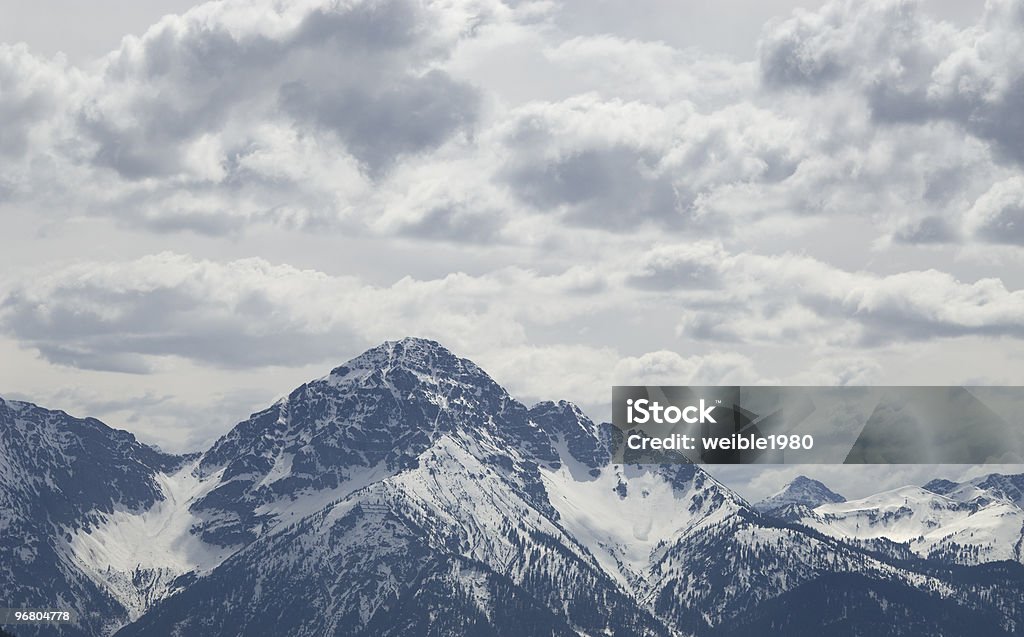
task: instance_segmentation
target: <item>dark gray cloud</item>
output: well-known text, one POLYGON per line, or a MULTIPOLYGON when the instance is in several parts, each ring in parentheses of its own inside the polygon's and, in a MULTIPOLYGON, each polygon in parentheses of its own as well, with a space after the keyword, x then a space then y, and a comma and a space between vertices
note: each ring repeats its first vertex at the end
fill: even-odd
POLYGON ((255 367, 269 365, 296 365, 331 360, 336 351, 351 351, 360 340, 344 325, 310 326, 301 314, 292 314, 261 287, 276 276, 302 277, 297 271, 260 271, 260 264, 242 264, 228 277, 208 264, 162 255, 122 268, 65 271, 40 286, 21 285, 6 294, 0 302, 0 327, 25 346, 37 349, 42 357, 56 364, 95 370, 147 374, 155 357, 174 356, 220 367, 255 367))
POLYGON ((1024 246, 1024 207, 1018 206, 1008 206, 1001 209, 994 215, 986 219, 984 224, 976 227, 976 235, 992 243, 1000 243, 1024 246))
POLYGON ((952 228, 947 220, 941 217, 929 216, 904 225, 894 233, 893 237, 897 242, 912 244, 937 244, 954 242, 957 238, 956 230, 952 228))
POLYGON ((401 235, 409 237, 445 240, 462 243, 481 244, 493 241, 499 236, 504 221, 499 211, 485 209, 481 211, 468 209, 465 205, 454 204, 452 205, 439 205, 425 213, 422 217, 403 226, 399 231, 401 235))
POLYGON ((707 214, 717 193, 782 183, 794 175, 802 159, 800 146, 792 143, 792 123, 769 112, 744 104, 707 115, 696 112, 691 103, 660 108, 645 103, 598 99, 586 94, 555 103, 529 105, 513 115, 503 129, 502 143, 508 158, 498 174, 520 199, 545 215, 557 214, 567 224, 601 228, 614 231, 635 230, 647 225, 674 231, 697 227, 714 234, 727 234, 738 220, 730 212, 716 209, 707 214))
POLYGON ((958 78, 959 85, 975 82, 996 81, 1009 83, 996 98, 959 89, 955 91, 945 87, 949 92, 937 95, 934 87, 922 82, 920 86, 911 87, 877 86, 868 95, 876 120, 892 123, 912 123, 932 119, 943 119, 957 123, 970 133, 993 144, 999 158, 1016 163, 1024 163, 1024 124, 1020 120, 1019 114, 1024 107, 1024 76, 998 78, 958 78))
POLYGON ((702 243, 696 243, 692 245, 655 247, 640 260, 637 271, 628 275, 626 281, 627 285, 641 289, 655 291, 717 289, 723 284, 721 261, 726 255, 717 245, 702 243))
POLYGON ((640 150, 623 146, 615 146, 610 148, 578 150, 566 156, 548 160, 527 158, 507 171, 506 179, 522 199, 539 210, 550 210, 567 207, 566 220, 572 223, 619 230, 633 228, 644 222, 654 222, 677 228, 683 226, 691 215, 692 199, 676 191, 670 179, 656 174, 651 165, 658 159, 640 150))
MULTIPOLYGON (((371 170, 379 170, 399 154, 435 147, 456 130, 473 122, 477 106, 473 89, 428 66, 442 57, 453 43, 437 40, 430 32, 438 27, 436 14, 409 0, 390 0, 347 4, 330 3, 301 14, 298 7, 267 7, 261 18, 240 18, 229 9, 210 8, 178 18, 169 16, 139 39, 130 40, 110 57, 96 96, 86 102, 78 114, 81 127, 97 145, 92 159, 131 180, 187 172, 189 145, 204 135, 230 133, 237 118, 270 117, 278 99, 288 115, 323 126, 339 134, 343 148, 365 161, 371 170)), ((243 135, 226 155, 245 152, 246 142, 243 135)))
POLYGON ((1024 15, 1019 0, 998 0, 988 3, 978 25, 960 28, 932 19, 917 3, 904 0, 835 0, 817 12, 805 12, 767 28, 759 48, 763 81, 774 89, 799 86, 822 90, 834 84, 853 85, 865 97, 877 122, 896 124, 943 120, 956 123, 970 133, 993 144, 1001 158, 1017 163, 1024 162, 1024 124, 1018 114, 1024 109, 1024 70, 1019 63, 1019 54, 1024 48, 1024 15))
POLYGON ((434 69, 422 75, 397 78, 393 84, 380 83, 367 90, 339 90, 335 87, 313 87, 303 82, 290 82, 280 88, 280 102, 283 110, 297 121, 336 134, 342 141, 345 148, 366 165, 371 175, 378 176, 401 155, 435 149, 459 130, 469 131, 476 118, 479 99, 475 90, 469 85, 453 80, 447 73, 434 69))

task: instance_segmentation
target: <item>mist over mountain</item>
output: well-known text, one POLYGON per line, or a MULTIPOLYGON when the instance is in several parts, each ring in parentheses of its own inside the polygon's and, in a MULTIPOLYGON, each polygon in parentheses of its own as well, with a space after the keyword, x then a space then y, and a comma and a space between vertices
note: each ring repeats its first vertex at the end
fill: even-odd
POLYGON ((16 401, 0 401, 0 569, 9 575, 9 607, 72 607, 81 618, 76 626, 18 626, 17 635, 243 634, 248 635, 718 635, 761 634, 767 625, 805 635, 827 625, 841 625, 846 634, 862 634, 888 621, 906 621, 906 635, 942 626, 945 635, 970 634, 971 625, 1010 635, 1024 623, 1021 476, 992 475, 966 483, 934 482, 849 502, 820 482, 801 477, 754 507, 696 465, 612 465, 616 431, 566 401, 522 405, 477 366, 432 341, 409 338, 375 347, 245 419, 200 454, 165 455, 102 423, 16 401), (815 613, 795 617, 809 603, 815 613))

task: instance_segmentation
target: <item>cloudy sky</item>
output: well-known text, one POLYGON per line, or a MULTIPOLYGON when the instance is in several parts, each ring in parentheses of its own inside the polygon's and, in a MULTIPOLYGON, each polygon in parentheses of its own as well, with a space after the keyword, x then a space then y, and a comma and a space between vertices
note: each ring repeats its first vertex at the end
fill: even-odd
POLYGON ((596 417, 607 417, 612 383, 1022 384, 1024 372, 1024 0, 858 1, 366 0, 97 2, 0 0, 0 220, 0 394, 99 418, 172 450, 196 449, 288 390, 381 341, 414 334, 436 339, 478 363, 522 400, 571 398, 596 417))

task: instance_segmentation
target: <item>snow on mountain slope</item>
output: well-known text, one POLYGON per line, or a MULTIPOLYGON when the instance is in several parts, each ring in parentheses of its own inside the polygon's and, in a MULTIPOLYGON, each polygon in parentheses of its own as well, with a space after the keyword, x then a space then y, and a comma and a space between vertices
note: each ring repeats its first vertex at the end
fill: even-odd
POLYGON ((918 487, 908 486, 870 496, 859 500, 821 505, 801 520, 803 524, 833 537, 851 540, 869 540, 883 538, 906 544, 921 557, 936 557, 964 564, 975 564, 1001 560, 1021 560, 1019 543, 1024 525, 1024 510, 1009 502, 998 500, 986 502, 964 502, 918 487))
POLYGON ((925 588, 949 597, 955 588, 932 574, 912 570, 847 544, 843 541, 811 533, 795 525, 779 523, 742 507, 736 514, 709 519, 684 533, 675 543, 666 546, 652 567, 647 587, 637 595, 676 631, 688 634, 704 634, 709 630, 735 621, 752 608, 829 573, 860 573, 872 578, 897 580, 916 588, 925 588))
MULTIPOLYGON (((266 564, 275 564, 281 573, 289 570, 274 554, 254 558, 264 545, 295 540, 307 551, 337 550, 351 577, 373 580, 365 589, 320 597, 316 603, 353 618, 357 626, 370 626, 376 613, 410 584, 382 574, 395 568, 391 560, 407 560, 412 568, 421 554, 423 567, 447 569, 457 557, 479 563, 489 573, 524 588, 520 595, 573 625, 601 631, 622 621, 656 635, 661 627, 600 566, 591 552, 565 529, 550 501, 540 472, 558 470, 563 460, 551 444, 556 437, 566 440, 566 458, 584 459, 588 472, 610 456, 599 429, 569 403, 543 403, 528 411, 471 362, 459 359, 435 343, 410 339, 378 347, 293 392, 285 399, 237 426, 200 459, 198 475, 217 484, 191 501, 188 509, 204 521, 196 526, 200 536, 218 546, 240 538, 247 546, 178 595, 192 596, 192 588, 230 572, 245 582, 259 581, 258 597, 270 586, 266 564), (588 582, 586 589, 605 597, 607 609, 595 614, 575 611, 578 604, 588 603, 583 593, 567 599, 560 589, 575 590, 577 578, 588 582), (384 554, 372 573, 359 574, 366 565, 354 556, 375 555, 364 543, 398 544, 411 554, 384 554), (354 520, 387 526, 369 537, 338 530, 354 520), (315 537, 306 537, 311 524, 320 530, 315 537), (346 550, 345 541, 363 548, 346 550)), ((279 590, 276 595, 306 605, 320 571, 300 572, 292 583, 295 591, 279 590)), ((228 612, 210 607, 202 621, 220 623, 228 612)), ((253 609, 260 630, 276 624, 253 609)), ((190 625, 191 620, 164 618, 175 625, 190 625)), ((170 600, 146 615, 174 607, 170 600)), ((233 588, 231 595, 248 599, 246 591, 233 588)))
POLYGON ((976 501, 980 498, 986 502, 992 500, 1001 500, 1009 502, 1024 509, 1024 474, 1008 475, 994 473, 972 479, 962 483, 958 483, 947 480, 933 480, 923 487, 928 490, 964 502, 976 501))
POLYGON ((692 466, 664 467, 628 465, 608 465, 596 476, 589 475, 589 468, 572 458, 562 445, 562 466, 555 470, 544 470, 543 475, 551 503, 559 514, 560 523, 597 558, 602 567, 628 589, 635 590, 643 586, 660 549, 709 518, 719 519, 736 511, 739 505, 734 495, 703 471, 692 466), (674 481, 665 475, 670 472, 685 473, 688 479, 674 481))
POLYGON ((1016 621, 1013 590, 1000 594, 1002 581, 1016 577, 1013 570, 985 572, 982 592, 960 584, 948 563, 973 564, 1020 553, 1020 517, 1013 476, 974 481, 950 498, 933 490, 961 488, 953 482, 846 503, 820 483, 796 479, 777 499, 799 509, 801 526, 758 512, 696 465, 611 465, 613 427, 595 424, 570 402, 544 402, 527 409, 475 365, 429 340, 407 339, 375 347, 238 424, 204 453, 188 459, 165 456, 97 422, 0 401, 0 501, 0 566, 10 566, 18 601, 73 595, 100 611, 84 634, 102 634, 133 618, 119 634, 413 635, 425 625, 446 627, 438 634, 705 634, 761 604, 829 573, 854 573, 978 606, 999 599, 1008 622, 1016 621), (932 562, 917 564, 908 550, 869 551, 868 543, 883 537, 906 543, 932 562))
POLYGON ((83 571, 99 584, 104 587, 128 609, 130 619, 136 619, 154 600, 163 598, 175 577, 192 572, 200 574, 209 571, 232 553, 236 547, 225 548, 207 544, 191 532, 191 528, 201 520, 188 510, 188 504, 210 490, 216 483, 217 475, 203 481, 195 472, 198 460, 173 473, 157 473, 155 477, 163 498, 147 509, 135 510, 118 507, 110 514, 102 514, 99 522, 86 528, 72 530, 69 545, 71 553, 83 571))
MULTIPOLYGON (((159 504, 164 497, 157 476, 175 471, 185 459, 160 452, 137 441, 130 433, 112 429, 92 418, 82 419, 27 403, 0 399, 0 571, 3 575, 4 603, 10 607, 41 608, 55 606, 75 610, 81 618, 78 625, 63 629, 65 635, 99 635, 129 618, 128 612, 103 584, 86 574, 68 546, 69 536, 93 528, 118 510, 146 510, 159 504)), ((46 628, 20 627, 19 634, 31 635, 46 628)))
POLYGON ((204 476, 223 470, 220 484, 190 505, 205 521, 198 529, 207 542, 227 546, 251 541, 276 523, 272 513, 311 495, 342 489, 372 468, 381 476, 407 469, 434 440, 447 432, 470 431, 502 441, 499 446, 524 447, 536 461, 552 462, 558 459, 545 434, 529 417, 528 410, 470 361, 459 358, 433 341, 406 339, 376 347, 335 369, 328 375, 299 387, 282 400, 237 425, 202 456, 198 469, 204 476))
POLYGON ((598 565, 588 551, 559 525, 554 511, 537 505, 534 496, 522 488, 536 470, 520 451, 499 448, 489 438, 452 431, 439 437, 416 458, 415 466, 375 482, 281 532, 261 537, 184 591, 160 603, 135 624, 125 628, 121 635, 146 634, 150 631, 236 630, 248 634, 368 634, 389 615, 414 612, 398 603, 406 599, 418 613, 423 610, 412 598, 422 582, 474 563, 472 578, 458 580, 446 603, 457 616, 481 615, 488 634, 516 634, 521 625, 499 626, 487 618, 509 616, 513 606, 532 610, 519 621, 547 621, 545 634, 665 634, 658 621, 634 602, 598 565), (489 592, 496 581, 506 582, 512 595, 496 597, 489 592), (294 616, 281 608, 318 608, 318 612, 294 616), (209 601, 214 592, 234 601, 229 605, 209 601), (494 462, 498 452, 510 462, 494 462))
MULTIPOLYGON (((223 545, 206 543, 194 529, 210 524, 211 517, 207 512, 195 513, 192 506, 214 489, 224 485, 223 470, 203 476, 197 459, 177 471, 153 475, 163 497, 150 507, 134 509, 118 506, 110 513, 101 513, 86 527, 68 529, 69 538, 66 554, 80 570, 116 599, 127 611, 129 620, 136 619, 155 602, 176 591, 175 580, 182 575, 204 575, 245 545, 223 545)), ((308 489, 294 497, 278 499, 259 506, 254 512, 264 521, 261 533, 276 533, 291 524, 323 509, 353 492, 389 475, 387 470, 379 466, 352 473, 351 479, 333 488, 316 491, 308 489)))

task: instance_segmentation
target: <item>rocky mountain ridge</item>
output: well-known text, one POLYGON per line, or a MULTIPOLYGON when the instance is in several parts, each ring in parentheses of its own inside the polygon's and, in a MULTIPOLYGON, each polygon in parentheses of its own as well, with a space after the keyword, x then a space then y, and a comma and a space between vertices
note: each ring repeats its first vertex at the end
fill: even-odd
POLYGON ((1011 593, 1020 581, 1020 508, 1017 476, 993 476, 964 485, 928 483, 925 489, 850 503, 815 481, 797 480, 780 494, 754 507, 695 465, 611 465, 615 428, 592 421, 567 401, 522 405, 475 365, 429 340, 403 339, 370 350, 239 423, 201 455, 164 455, 101 423, 10 401, 0 403, 0 498, 7 528, 20 531, 0 545, 0 565, 13 576, 12 606, 69 604, 84 617, 77 627, 38 627, 35 634, 263 634, 316 635, 439 634, 711 634, 742 626, 754 608, 783 623, 776 600, 811 593, 813 582, 848 573, 857 577, 831 580, 829 602, 847 599, 863 610, 877 590, 899 590, 910 615, 939 603, 959 619, 975 617, 1010 631, 1021 625, 1023 611, 1011 593))

